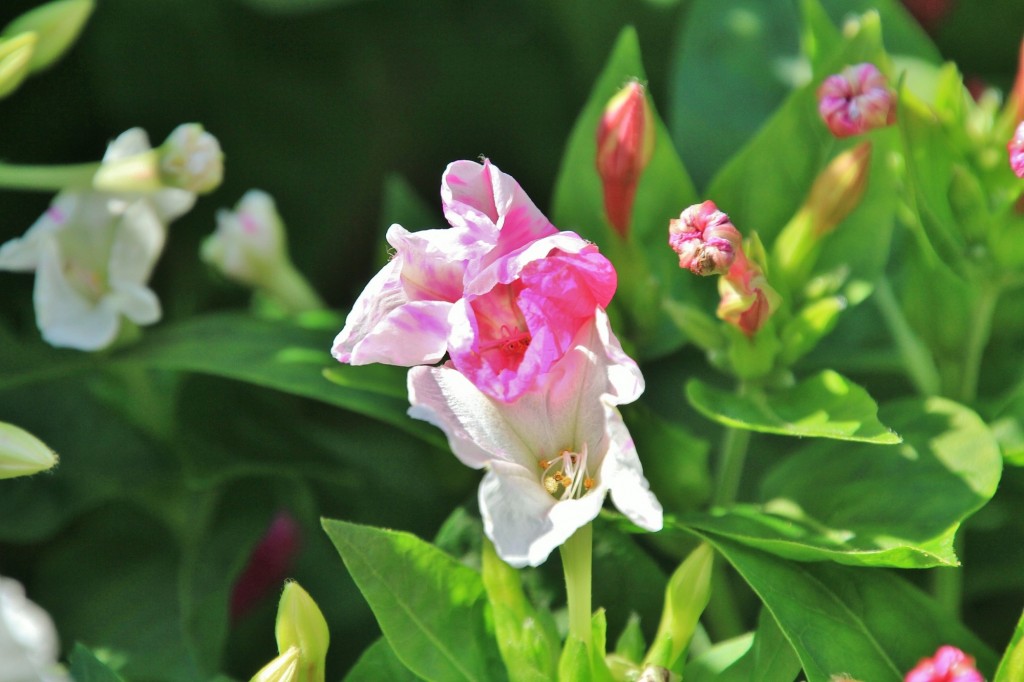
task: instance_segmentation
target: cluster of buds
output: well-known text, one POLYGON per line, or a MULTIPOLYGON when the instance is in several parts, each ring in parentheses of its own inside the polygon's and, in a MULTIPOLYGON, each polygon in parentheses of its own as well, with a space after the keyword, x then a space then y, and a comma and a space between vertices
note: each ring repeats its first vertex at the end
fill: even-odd
POLYGON ((153 192, 168 188, 175 188, 198 194, 207 194, 220 186, 223 176, 223 153, 217 139, 197 123, 181 124, 172 131, 160 147, 106 162, 98 170, 93 178, 93 187, 98 190, 122 192, 153 192))
POLYGON ((984 682, 982 675, 976 670, 974 658, 966 654, 958 648, 948 645, 940 647, 932 657, 921 659, 917 665, 905 675, 905 682, 984 682))
POLYGON ((895 122, 896 111, 895 94, 889 87, 886 78, 874 64, 863 63, 846 67, 842 72, 827 77, 818 89, 819 112, 831 133, 838 139, 861 134, 873 129, 888 126, 895 122))
POLYGON ((609 100, 597 130, 597 170, 602 182, 605 212, 611 225, 621 237, 627 238, 630 226, 632 209, 640 176, 652 157, 655 141, 655 123, 653 111, 648 103, 644 86, 634 79, 609 100))
POLYGON ((669 246, 678 254, 680 267, 689 270, 698 276, 720 275, 719 290, 721 297, 717 312, 719 318, 738 328, 749 337, 753 337, 777 308, 781 301, 779 295, 768 283, 762 265, 765 259, 761 249, 750 244, 745 248, 740 234, 726 214, 719 210, 712 200, 688 207, 681 213, 680 218, 671 220, 669 230, 669 246), (753 247, 757 254, 748 254, 753 247))

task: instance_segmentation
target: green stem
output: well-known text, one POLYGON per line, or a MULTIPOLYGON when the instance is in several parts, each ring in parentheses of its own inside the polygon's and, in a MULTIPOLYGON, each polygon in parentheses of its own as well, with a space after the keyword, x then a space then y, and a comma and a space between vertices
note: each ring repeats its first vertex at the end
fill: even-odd
POLYGON ((726 506, 735 502, 739 488, 750 438, 750 431, 742 429, 727 428, 723 440, 720 456, 716 487, 712 502, 717 506, 726 506))
POLYGON ((283 267, 265 290, 267 294, 278 302, 290 313, 294 314, 316 310, 322 310, 327 307, 303 275, 288 262, 287 267, 283 267))
POLYGON ((591 627, 592 527, 589 523, 576 531, 561 547, 561 555, 566 584, 569 621, 569 637, 579 639, 590 649, 592 625, 591 627))
POLYGON ((924 396, 932 396, 939 393, 941 384, 940 375, 930 352, 924 343, 911 328, 898 303, 887 278, 883 276, 876 282, 873 299, 883 318, 902 358, 908 375, 918 392, 924 396))
POLYGON ((948 391, 948 395, 967 405, 972 405, 976 401, 979 376, 984 350, 990 338, 993 318, 1000 291, 998 286, 985 286, 973 310, 971 322, 968 329, 968 334, 959 386, 953 391, 948 391))
POLYGON ((16 165, 0 163, 0 188, 49 192, 58 191, 71 186, 90 186, 94 175, 100 167, 99 163, 45 166, 41 165, 16 165))

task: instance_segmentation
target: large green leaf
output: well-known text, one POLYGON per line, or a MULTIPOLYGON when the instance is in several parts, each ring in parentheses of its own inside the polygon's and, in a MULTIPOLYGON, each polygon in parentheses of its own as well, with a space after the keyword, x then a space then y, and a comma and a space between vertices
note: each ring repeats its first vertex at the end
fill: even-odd
POLYGON ((102 661, 98 659, 92 651, 80 643, 76 643, 69 658, 71 679, 77 682, 123 682, 123 678, 102 661))
POLYGON ((816 437, 886 444, 900 443, 900 437, 877 419, 877 406, 864 389, 836 373, 826 370, 789 388, 769 392, 753 389, 741 396, 709 385, 697 379, 690 380, 686 387, 686 394, 691 404, 705 416, 729 427, 800 437, 816 437))
POLYGON ((692 183, 663 124, 656 114, 656 139, 652 158, 640 178, 635 200, 629 237, 625 240, 613 230, 605 217, 602 186, 596 167, 596 133, 607 101, 632 78, 646 80, 636 30, 627 27, 622 32, 575 125, 564 154, 554 192, 552 216, 560 228, 573 230, 596 243, 615 265, 618 272, 618 292, 613 304, 613 314, 624 316, 625 325, 619 331, 633 342, 641 355, 648 357, 666 354, 679 347, 685 339, 662 311, 662 301, 668 299, 684 300, 689 296, 689 278, 679 271, 675 257, 667 246, 668 221, 698 199, 692 183))
POLYGON ((392 682, 415 682, 421 679, 404 666, 395 654, 385 638, 380 638, 364 651, 354 666, 349 671, 343 682, 378 682, 385 680, 392 682))
POLYGON ((846 673, 856 679, 874 682, 901 682, 904 674, 923 656, 930 655, 940 644, 952 644, 975 655, 983 672, 995 669, 995 654, 960 623, 952 619, 930 598, 893 573, 879 570, 867 570, 828 563, 791 562, 720 537, 710 541, 736 569, 765 604, 797 654, 809 682, 830 682, 832 675, 846 673))
POLYGON ((372 609, 388 642, 404 665, 423 678, 436 681, 475 680, 487 682, 505 679, 504 670, 494 637, 487 629, 484 613, 486 595, 480 575, 429 544, 409 534, 334 520, 324 519, 323 526, 372 609))
POLYGON ((947 400, 935 398, 925 401, 907 401, 883 407, 883 415, 905 438, 900 447, 880 448, 868 444, 844 445, 839 453, 837 444, 822 441, 810 445, 772 469, 762 483, 763 505, 744 505, 684 519, 693 527, 783 557, 804 561, 831 560, 842 564, 915 568, 959 565, 952 542, 960 523, 984 505, 995 493, 1001 474, 1001 459, 998 446, 985 423, 973 411, 947 400))
POLYGON ((1022 614, 1003 656, 993 682, 1014 682, 1024 676, 1024 614, 1022 614))

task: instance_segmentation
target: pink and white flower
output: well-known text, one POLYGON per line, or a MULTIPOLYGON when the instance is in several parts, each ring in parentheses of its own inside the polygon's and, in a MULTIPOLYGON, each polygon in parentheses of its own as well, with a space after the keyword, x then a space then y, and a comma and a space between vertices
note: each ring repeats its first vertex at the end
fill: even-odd
POLYGON ((908 672, 905 677, 905 682, 984 682, 982 675, 974 668, 975 659, 957 648, 949 645, 944 645, 939 648, 933 657, 921 659, 915 668, 908 672))
POLYGON ((488 395, 510 403, 532 388, 568 350, 577 331, 609 302, 617 284, 613 266, 593 245, 571 232, 559 232, 540 212, 515 180, 485 160, 483 164, 463 160, 450 165, 443 176, 441 193, 444 212, 452 227, 411 233, 394 224, 386 237, 395 250, 395 256, 369 283, 355 303, 344 328, 335 339, 332 353, 339 361, 354 364, 378 362, 407 366, 436 363, 448 354, 454 367, 488 395))
POLYGON ((1017 127, 1013 136, 1007 145, 1010 167, 1018 178, 1024 178, 1024 120, 1017 127))
POLYGON ((538 566, 576 531, 597 516, 608 493, 619 510, 640 527, 656 532, 662 525, 662 510, 644 477, 635 447, 616 406, 636 400, 645 388, 638 367, 622 350, 612 333, 606 314, 598 308, 593 317, 578 329, 569 348, 543 377, 543 384, 510 403, 487 394, 450 363, 437 367, 415 367, 409 371, 410 416, 428 421, 443 430, 455 455, 467 466, 487 470, 478 494, 485 530, 500 556, 512 566, 538 566))
POLYGON ((819 112, 832 134, 839 138, 861 134, 873 129, 890 125, 895 122, 896 111, 895 94, 889 87, 886 78, 876 66, 869 62, 846 67, 842 72, 827 77, 818 89, 819 112))
POLYGON ((689 270, 698 276, 719 275, 727 273, 738 253, 742 251, 742 237, 725 213, 719 210, 715 203, 709 200, 699 204, 692 205, 683 210, 679 219, 670 219, 669 224, 669 245, 678 254, 680 267, 689 270))
MULTIPOLYGON (((125 318, 138 325, 154 324, 162 316, 159 300, 146 284, 165 245, 167 224, 193 207, 195 193, 170 188, 148 193, 109 192, 74 187, 58 194, 46 211, 23 236, 0 245, 0 270, 36 271, 34 299, 37 323, 45 340, 54 346, 96 351, 113 343, 125 318)), ((137 127, 122 134, 108 147, 102 164, 107 165, 150 150, 147 134, 137 127)))

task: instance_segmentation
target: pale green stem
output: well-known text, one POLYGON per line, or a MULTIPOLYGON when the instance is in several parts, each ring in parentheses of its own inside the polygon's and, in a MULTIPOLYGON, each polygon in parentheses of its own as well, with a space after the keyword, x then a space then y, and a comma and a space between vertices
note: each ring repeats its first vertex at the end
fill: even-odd
POLYGON ((569 637, 579 639, 590 649, 592 628, 591 622, 592 546, 592 527, 589 523, 578 529, 560 548, 566 585, 569 622, 569 637))
POLYGON ((278 302, 290 313, 294 314, 327 308, 324 302, 301 273, 289 262, 286 267, 282 267, 276 272, 273 280, 269 282, 264 291, 278 302))
POLYGON ((0 188, 22 190, 52 192, 73 186, 89 186, 92 182, 93 176, 102 164, 96 163, 45 166, 41 165, 16 165, 0 163, 0 188))
POLYGON ((924 396, 932 396, 938 394, 940 387, 940 376, 931 353, 927 347, 911 328, 899 305, 887 279, 883 276, 876 282, 873 299, 883 318, 902 358, 908 375, 918 392, 924 396))
POLYGON ((750 431, 744 429, 726 428, 720 455, 716 487, 712 502, 717 506, 726 506, 735 502, 741 481, 747 450, 750 439, 750 431))

